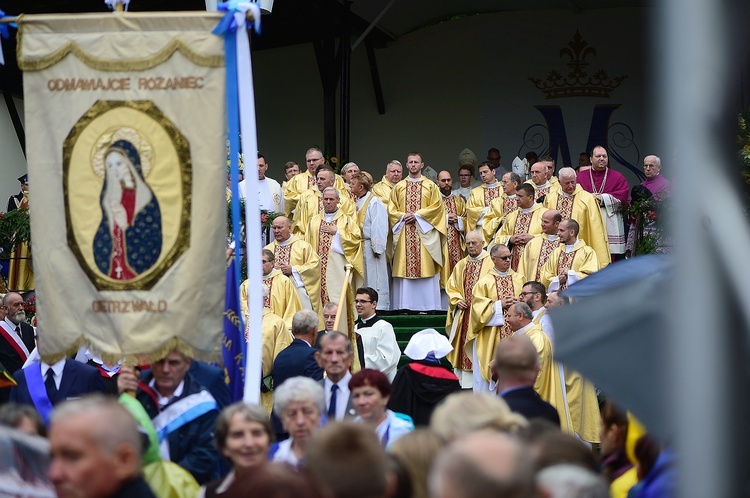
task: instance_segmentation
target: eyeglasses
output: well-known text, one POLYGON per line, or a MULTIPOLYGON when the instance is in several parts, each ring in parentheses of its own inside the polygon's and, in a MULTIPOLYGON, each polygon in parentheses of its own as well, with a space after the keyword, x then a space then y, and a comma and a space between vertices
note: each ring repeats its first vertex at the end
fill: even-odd
POLYGON ((494 256, 491 258, 495 259, 498 259, 506 261, 510 260, 513 257, 510 255, 506 255, 508 256, 494 256))
POLYGON ((371 300, 367 300, 355 299, 354 303, 355 302, 357 304, 362 304, 369 303, 373 302, 371 300))

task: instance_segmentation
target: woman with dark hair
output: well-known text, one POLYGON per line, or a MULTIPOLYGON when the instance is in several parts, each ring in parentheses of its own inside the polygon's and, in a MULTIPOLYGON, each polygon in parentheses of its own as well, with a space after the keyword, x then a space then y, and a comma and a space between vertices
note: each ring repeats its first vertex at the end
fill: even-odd
POLYGON ((231 462, 232 470, 227 476, 207 484, 199 496, 208 498, 222 495, 234 481, 247 474, 249 470, 267 461, 267 456, 273 437, 273 430, 265 409, 259 406, 238 402, 223 409, 217 418, 215 440, 221 454, 231 462))
POLYGON ((47 437, 47 433, 45 425, 37 411, 33 407, 26 405, 9 402, 0 407, 0 425, 11 427, 27 434, 47 437))
POLYGON ((353 375, 349 383, 350 394, 353 404, 358 416, 354 421, 365 423, 373 427, 383 447, 386 448, 403 435, 414 430, 414 424, 410 417, 402 414, 398 414, 386 408, 391 395, 391 386, 386 375, 377 370, 369 369, 363 369, 353 375))
POLYGON ((115 280, 132 280, 151 268, 156 262, 161 252, 162 244, 162 227, 159 203, 153 192, 144 179, 141 157, 136 146, 128 140, 120 139, 108 146, 103 157, 104 181, 100 197, 102 219, 93 240, 93 251, 96 265, 102 273, 115 280))

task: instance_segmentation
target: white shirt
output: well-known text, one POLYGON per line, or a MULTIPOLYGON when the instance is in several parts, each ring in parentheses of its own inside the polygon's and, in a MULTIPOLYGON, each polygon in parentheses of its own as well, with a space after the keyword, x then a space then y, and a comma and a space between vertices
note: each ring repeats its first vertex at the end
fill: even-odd
MULTIPOLYGON (((335 420, 340 421, 346 417, 346 410, 350 395, 350 391, 348 385, 352 376, 350 372, 347 371, 344 377, 335 384, 338 386, 338 390, 337 394, 335 420)), ((334 384, 327 376, 324 380, 324 385, 326 400, 326 413, 328 408, 330 405, 331 389, 334 384)))
POLYGON ((183 394, 184 386, 184 380, 180 382, 180 383, 170 397, 166 397, 162 396, 156 388, 155 385, 155 379, 152 379, 148 385, 153 389, 156 394, 159 407, 162 408, 165 406, 175 398, 180 396, 183 394))
POLYGON ((54 381, 57 389, 59 390, 61 383, 63 370, 65 363, 65 358, 51 365, 41 362, 41 370, 42 378, 46 381, 47 372, 51 369, 54 374, 54 381))

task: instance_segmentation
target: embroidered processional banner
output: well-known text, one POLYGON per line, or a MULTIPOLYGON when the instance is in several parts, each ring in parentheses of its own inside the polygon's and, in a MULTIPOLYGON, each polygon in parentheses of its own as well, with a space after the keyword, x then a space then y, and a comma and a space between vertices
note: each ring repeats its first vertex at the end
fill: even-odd
POLYGON ((183 13, 123 13, 70 16, 25 16, 19 24, 19 67, 24 70, 24 84, 28 169, 35 200, 30 210, 38 308, 39 345, 43 358, 51 359, 85 344, 105 360, 159 358, 175 346, 197 358, 216 358, 220 354, 225 270, 226 210, 224 197, 226 157, 224 39, 211 33, 221 14, 183 13))

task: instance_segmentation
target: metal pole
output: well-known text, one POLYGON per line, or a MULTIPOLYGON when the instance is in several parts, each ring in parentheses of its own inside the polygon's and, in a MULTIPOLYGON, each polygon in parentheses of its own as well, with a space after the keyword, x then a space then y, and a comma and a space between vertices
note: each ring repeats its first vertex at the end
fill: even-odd
POLYGON ((351 0, 344 0, 343 5, 342 26, 340 46, 341 60, 340 127, 340 164, 342 165, 349 161, 350 125, 350 75, 351 71, 350 67, 351 53, 351 0))

